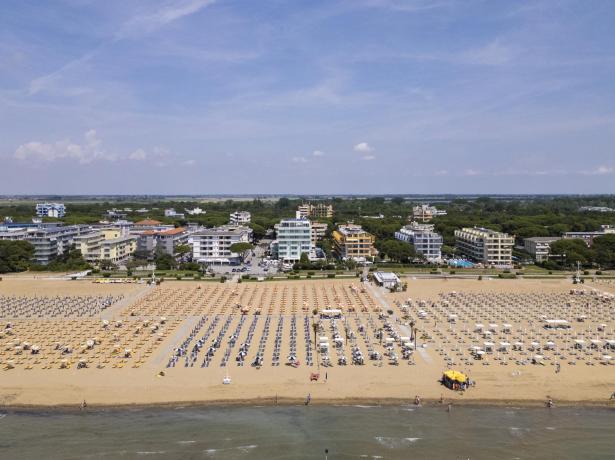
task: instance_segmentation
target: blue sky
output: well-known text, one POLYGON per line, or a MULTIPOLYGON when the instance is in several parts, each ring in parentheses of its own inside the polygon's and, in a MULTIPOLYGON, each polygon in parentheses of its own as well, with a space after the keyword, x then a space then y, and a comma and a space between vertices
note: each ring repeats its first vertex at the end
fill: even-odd
POLYGON ((254 1, 226 0, 63 0, 49 1, 3 0, 0 11, 0 193, 195 193, 615 193, 615 2, 608 0, 573 1, 447 0, 272 0, 254 1))

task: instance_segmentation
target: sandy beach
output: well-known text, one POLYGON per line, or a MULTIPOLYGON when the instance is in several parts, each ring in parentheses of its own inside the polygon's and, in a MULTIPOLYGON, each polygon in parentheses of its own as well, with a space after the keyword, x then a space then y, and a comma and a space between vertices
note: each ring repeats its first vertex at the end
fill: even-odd
POLYGON ((166 282, 154 288, 143 285, 97 285, 89 281, 68 281, 6 276, 0 284, 1 375, 0 404, 6 407, 55 406, 76 407, 85 399, 90 406, 221 404, 301 404, 310 393, 312 404, 366 404, 409 403, 419 394, 425 403, 465 403, 538 405, 551 398, 559 404, 609 405, 615 371, 607 341, 613 340, 615 301, 605 293, 611 285, 574 285, 568 280, 514 280, 408 279, 408 291, 392 294, 382 288, 352 280, 317 280, 231 284, 182 281, 166 282), (445 369, 464 371, 477 384, 463 393, 449 390, 438 382, 445 369), (64 308, 48 302, 67 302, 70 297, 86 298, 93 306, 64 308), (340 319, 320 319, 312 314, 314 309, 341 309, 340 319), (571 326, 564 330, 545 330, 544 319, 565 319, 571 326), (413 325, 416 329, 416 349, 407 347, 413 325), (109 306, 98 307, 99 299, 111 299, 109 306), (223 384, 224 377, 230 377, 231 384, 223 384), (318 374, 318 380, 310 381, 311 374, 318 374), (360 355, 364 363, 353 362, 360 355))

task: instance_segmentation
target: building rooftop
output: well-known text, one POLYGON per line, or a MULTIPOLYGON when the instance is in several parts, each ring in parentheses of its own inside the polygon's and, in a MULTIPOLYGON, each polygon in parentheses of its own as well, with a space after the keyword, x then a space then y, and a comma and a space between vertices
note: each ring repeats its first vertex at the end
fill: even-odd
POLYGON ((146 220, 139 221, 134 224, 136 226, 151 226, 160 225, 163 223, 161 222, 156 220, 150 219, 144 219, 146 220))

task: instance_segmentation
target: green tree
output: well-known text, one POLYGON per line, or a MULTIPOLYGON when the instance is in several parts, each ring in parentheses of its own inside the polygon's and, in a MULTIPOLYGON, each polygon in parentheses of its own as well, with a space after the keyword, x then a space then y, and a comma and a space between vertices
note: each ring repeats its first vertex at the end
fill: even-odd
POLYGON ((177 263, 176 259, 172 256, 168 254, 163 251, 157 251, 154 260, 155 265, 157 270, 172 270, 177 267, 177 263))
POLYGON ((175 247, 175 253, 182 258, 193 251, 190 245, 186 244, 180 244, 175 247))
POLYGON ((380 251, 382 255, 386 255, 391 260, 403 263, 407 263, 416 256, 416 253, 413 246, 407 243, 397 240, 385 240, 380 245, 380 251))
POLYGON ((559 264, 566 266, 575 266, 578 262, 583 265, 588 264, 591 260, 591 254, 590 250, 584 241, 580 239, 562 239, 551 243, 550 247, 552 256, 560 256, 559 264))
POLYGON ((19 272, 27 270, 30 267, 31 261, 34 255, 34 248, 31 243, 24 241, 0 241, 0 273, 19 272))
POLYGON ((592 249, 594 260, 603 268, 615 268, 615 234, 608 234, 603 236, 597 237, 593 240, 592 249))
POLYGON ((251 243, 243 242, 238 242, 240 243, 235 243, 230 246, 230 252, 239 254, 242 259, 244 259, 247 255, 254 247, 251 243))

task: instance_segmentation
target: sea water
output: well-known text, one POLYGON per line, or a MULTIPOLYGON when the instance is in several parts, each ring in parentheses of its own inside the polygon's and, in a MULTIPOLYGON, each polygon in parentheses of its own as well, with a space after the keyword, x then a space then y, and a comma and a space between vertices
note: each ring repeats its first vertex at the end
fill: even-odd
POLYGON ((450 413, 443 407, 387 406, 281 406, 277 407, 219 407, 116 410, 98 410, 90 408, 83 412, 69 413, 47 412, 8 412, 0 414, 0 459, 113 459, 117 458, 190 459, 324 459, 397 459, 615 459, 615 411, 607 409, 577 408, 454 407, 450 413))

